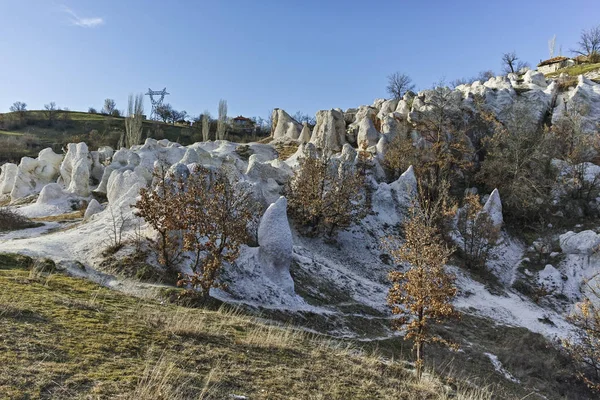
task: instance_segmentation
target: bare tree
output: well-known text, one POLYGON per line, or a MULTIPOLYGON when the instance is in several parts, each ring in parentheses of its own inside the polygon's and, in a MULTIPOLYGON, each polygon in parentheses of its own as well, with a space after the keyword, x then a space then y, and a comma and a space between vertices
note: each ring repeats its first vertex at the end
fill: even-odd
POLYGON ((516 73, 529 65, 527 63, 520 60, 515 51, 513 51, 508 53, 504 53, 502 57, 503 72, 506 74, 511 73, 516 73))
POLYGON ((17 101, 9 108, 10 111, 18 115, 21 125, 25 122, 26 113, 27 109, 27 104, 23 102, 17 101))
POLYGON ((395 99, 401 99, 402 97, 407 91, 414 90, 415 86, 412 82, 412 80, 407 74, 396 72, 388 76, 388 81, 387 92, 395 99))
POLYGON ((173 110, 172 106, 168 103, 161 105, 156 108, 156 113, 161 120, 166 123, 167 122, 171 120, 173 114, 173 110))
POLYGON ((219 102, 218 110, 217 133, 217 140, 224 140, 227 126, 226 124, 227 118, 227 101, 222 98, 219 102))
POLYGON ((56 119, 59 110, 57 107, 55 102, 51 102, 49 103, 44 105, 44 109, 43 113, 47 121, 49 126, 53 125, 56 119))
POLYGON ((201 117, 202 131, 202 139, 205 143, 206 142, 210 140, 210 126, 211 116, 208 110, 205 110, 201 117))
POLYGON ((580 37, 580 41, 578 43, 579 48, 575 50, 570 50, 574 53, 587 56, 591 58, 589 62, 595 62, 600 60, 600 25, 595 27, 588 30, 583 30, 580 37))
POLYGON ((172 110, 171 119, 172 119, 172 123, 175 124, 176 122, 183 123, 185 122, 185 119, 188 115, 186 111, 184 110, 180 111, 174 110, 172 110))
POLYGON ((116 108, 116 104, 115 100, 108 98, 104 100, 104 106, 102 110, 103 115, 104 114, 111 115, 115 112, 116 108))
POLYGON ((18 101, 14 103, 13 104, 9 109, 12 112, 23 112, 27 111, 27 104, 23 102, 18 101))
POLYGON ((129 148, 134 145, 141 144, 142 138, 143 119, 144 107, 143 103, 144 101, 144 97, 141 93, 135 96, 131 94, 129 95, 128 104, 128 113, 125 121, 126 133, 124 140, 125 147, 129 148))

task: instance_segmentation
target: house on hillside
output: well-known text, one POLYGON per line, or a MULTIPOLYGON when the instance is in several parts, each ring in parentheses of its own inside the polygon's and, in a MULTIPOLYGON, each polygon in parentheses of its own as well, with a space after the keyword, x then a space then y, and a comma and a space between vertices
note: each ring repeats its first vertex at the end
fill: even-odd
POLYGON ((546 74, 554 72, 567 67, 573 66, 575 63, 575 61, 566 57, 562 56, 558 56, 544 61, 541 61, 538 65, 538 71, 546 74))
POLYGON ((231 130, 237 133, 243 133, 248 134, 253 133, 256 127, 256 123, 252 119, 241 116, 237 116, 231 120, 231 130))
POLYGON ((253 128, 255 124, 253 120, 242 116, 239 116, 232 119, 232 123, 234 127, 245 128, 253 128))

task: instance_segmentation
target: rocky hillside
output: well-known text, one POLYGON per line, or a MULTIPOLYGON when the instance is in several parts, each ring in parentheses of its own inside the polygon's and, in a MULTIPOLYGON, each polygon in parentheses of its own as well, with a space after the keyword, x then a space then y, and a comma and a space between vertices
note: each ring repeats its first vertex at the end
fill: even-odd
MULTIPOLYGON (((376 100, 373 105, 346 110, 335 109, 318 111, 314 128, 296 123, 284 110, 274 110, 272 143, 199 142, 186 146, 166 140, 147 139, 143 145, 115 150, 106 146, 92 152, 85 143, 69 144, 65 157, 46 148, 35 158, 23 158, 19 164, 3 164, 0 176, 0 200, 24 216, 42 222, 43 226, 0 234, 0 251, 49 258, 70 275, 88 278, 107 287, 138 296, 162 297, 174 287, 130 279, 119 259, 129 265, 150 266, 158 275, 162 270, 149 244, 132 239, 156 236, 148 224, 131 213, 140 189, 152 185, 154 167, 168 166, 171 176, 188 176, 196 165, 225 171, 232 182, 249 187, 262 209, 255 242, 242 247, 238 260, 225 267, 226 290, 213 290, 214 297, 269 318, 291 322, 307 329, 376 346, 391 356, 409 356, 408 345, 390 328, 391 315, 385 300, 390 285, 386 275, 394 266, 381 244, 382 238, 397 234, 418 189, 415 168, 411 167, 391 182, 383 160, 395 138, 411 126, 415 146, 427 146, 417 127, 432 109, 432 97, 440 94, 433 90, 407 94, 399 100, 376 100), (369 211, 362 221, 330 238, 306 237, 287 216, 284 188, 302 159, 320 151, 329 152, 337 163, 354 165, 368 157, 367 187, 369 211), (109 258, 104 251, 115 228, 115 218, 128 221, 122 233, 132 241, 109 258), (291 156, 280 149, 298 148, 291 156)), ((574 364, 561 351, 556 342, 577 332, 566 317, 585 293, 583 283, 600 272, 600 259, 596 251, 600 240, 597 218, 582 222, 564 218, 542 236, 539 230, 524 235, 504 220, 503 192, 490 190, 483 196, 485 209, 502 235, 483 274, 465 269, 458 258, 452 259, 446 268, 457 276, 458 295, 454 303, 463 316, 462 321, 440 327, 440 334, 461 344, 459 353, 432 348, 432 365, 443 374, 451 370, 462 378, 493 384, 511 393, 500 398, 592 398, 585 385, 573 376, 574 364), (545 296, 533 292, 539 287, 547 288, 545 296)), ((515 103, 525 104, 540 125, 553 126, 567 110, 581 109, 581 129, 588 135, 596 135, 600 121, 600 84, 580 76, 574 83, 548 79, 530 70, 522 76, 512 75, 443 90, 448 106, 467 118, 486 112, 502 124, 512 117, 510 110, 515 103)), ((595 180, 598 167, 590 163, 588 180, 595 180)), ((557 171, 578 167, 555 161, 557 171)), ((182 263, 179 270, 189 274, 189 265, 182 263)), ((476 146, 472 130, 469 146, 476 146)), ((596 208, 596 198, 587 202, 596 208)))

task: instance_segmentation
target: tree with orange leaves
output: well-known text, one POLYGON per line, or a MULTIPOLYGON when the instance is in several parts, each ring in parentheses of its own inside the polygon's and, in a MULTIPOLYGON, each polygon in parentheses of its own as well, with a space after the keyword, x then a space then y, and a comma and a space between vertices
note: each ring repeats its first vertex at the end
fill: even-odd
POLYGON ((413 340, 416 357, 417 379, 421 378, 424 361, 424 344, 434 342, 453 347, 457 346, 432 333, 430 327, 433 323, 438 323, 447 318, 458 316, 451 302, 457 292, 454 282, 455 277, 444 270, 444 265, 454 250, 446 246, 436 226, 428 223, 422 211, 413 207, 413 216, 404 223, 405 241, 400 247, 394 247, 394 240, 387 243, 392 256, 396 262, 408 264, 408 268, 405 272, 397 271, 390 272, 389 277, 392 283, 387 299, 388 304, 392 309, 392 313, 401 316, 394 320, 394 327, 398 330, 405 333, 404 340, 413 340))
POLYGON ((563 346, 572 358, 582 366, 581 370, 578 372, 578 376, 585 382, 590 389, 600 393, 600 307, 598 306, 600 299, 600 284, 593 287, 588 284, 588 288, 595 299, 593 301, 587 296, 582 302, 577 304, 575 312, 569 316, 568 320, 579 329, 577 335, 569 338, 562 341, 563 346))

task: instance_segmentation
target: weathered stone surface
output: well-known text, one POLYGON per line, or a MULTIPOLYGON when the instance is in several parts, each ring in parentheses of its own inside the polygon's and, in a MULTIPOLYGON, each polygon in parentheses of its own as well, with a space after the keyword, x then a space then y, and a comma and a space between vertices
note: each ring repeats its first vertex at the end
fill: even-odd
POLYGON ((280 197, 277 201, 269 206, 262 218, 258 229, 259 259, 266 276, 281 287, 287 292, 294 293, 294 284, 289 271, 292 259, 293 247, 293 240, 291 231, 287 217, 287 201, 285 197, 280 197))

